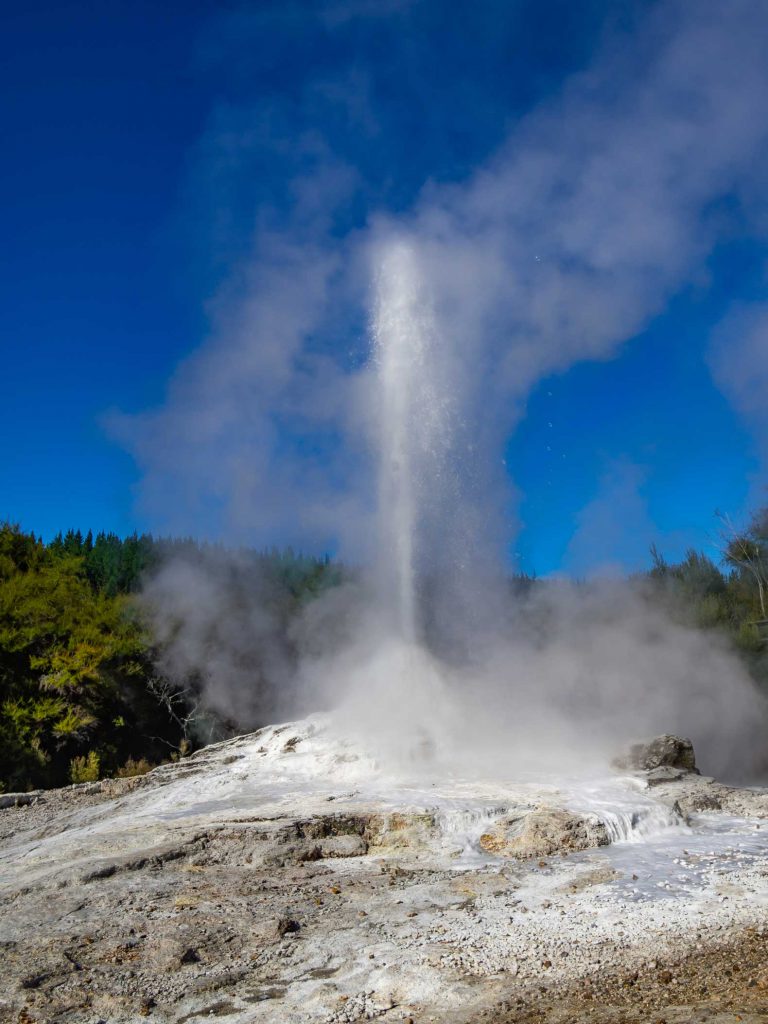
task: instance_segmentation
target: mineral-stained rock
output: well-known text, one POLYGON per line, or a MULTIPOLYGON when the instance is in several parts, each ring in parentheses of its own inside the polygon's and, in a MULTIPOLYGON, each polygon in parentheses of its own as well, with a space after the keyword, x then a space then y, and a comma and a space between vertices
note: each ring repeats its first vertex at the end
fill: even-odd
POLYGON ((331 814, 333 815, 316 815, 311 818, 301 820, 296 822, 296 834, 303 839, 315 840, 330 837, 353 835, 359 836, 363 835, 367 826, 369 816, 359 815, 331 814))
POLYGON ((367 852, 368 848, 367 844, 361 836, 355 835, 338 835, 323 839, 320 844, 321 858, 340 858, 364 856, 367 852))
POLYGON ((561 808, 540 808, 518 817, 511 817, 500 820, 493 829, 481 836, 480 845, 488 853, 520 859, 549 856, 608 845, 609 839, 605 825, 595 818, 579 816, 561 808))
POLYGON ((395 849, 424 847, 428 845, 435 828, 435 819, 432 813, 420 813, 405 812, 399 813, 370 815, 365 834, 369 847, 395 849))
POLYGON ((692 742, 688 739, 672 735, 666 734, 646 742, 634 744, 626 756, 615 760, 614 765, 621 770, 636 770, 653 771, 663 766, 668 768, 677 769, 698 774, 692 742))

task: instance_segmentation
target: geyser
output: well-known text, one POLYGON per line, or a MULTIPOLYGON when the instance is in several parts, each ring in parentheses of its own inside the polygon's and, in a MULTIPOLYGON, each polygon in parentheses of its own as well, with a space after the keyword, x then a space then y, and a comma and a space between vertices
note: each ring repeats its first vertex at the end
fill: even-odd
POLYGON ((425 573, 435 569, 435 536, 452 481, 451 454, 453 402, 442 374, 436 320, 414 243, 402 238, 389 241, 378 251, 373 305, 371 369, 375 412, 373 442, 377 463, 377 507, 372 574, 370 620, 361 625, 359 642, 334 665, 351 684, 340 714, 347 728, 363 727, 367 740, 384 757, 399 764, 430 760, 444 747, 452 712, 443 669, 427 648, 419 584, 425 573))
POLYGON ((378 404, 376 439, 379 460, 376 594, 383 614, 395 636, 406 644, 414 644, 421 638, 416 589, 417 568, 423 564, 422 536, 425 505, 439 500, 441 478, 447 473, 446 457, 450 436, 449 401, 438 389, 435 319, 422 277, 413 245, 403 240, 390 243, 383 251, 378 273, 373 326, 373 356, 378 404))
MULTIPOLYGON (((540 584, 529 597, 515 598, 498 583, 505 569, 499 563, 495 579, 488 571, 492 541, 482 534, 477 508, 495 504, 495 491, 478 492, 484 469, 466 465, 468 436, 486 437, 474 389, 482 383, 457 377, 453 346, 472 342, 442 327, 417 239, 400 237, 382 242, 375 254, 371 357, 368 370, 378 486, 369 598, 351 611, 354 624, 351 637, 308 668, 316 691, 340 686, 344 695, 335 717, 340 730, 357 733, 368 750, 394 765, 429 763, 433 777, 447 771, 501 778, 538 773, 604 770, 610 758, 629 742, 672 730, 695 738, 707 770, 743 772, 754 743, 754 722, 764 721, 764 707, 738 662, 716 639, 672 623, 629 582, 575 587, 563 581, 540 584)), ((480 443, 470 454, 475 463, 490 456, 480 443)))
MULTIPOLYGON (((474 337, 452 319, 431 252, 419 238, 389 237, 374 252, 370 361, 354 383, 365 397, 370 452, 376 479, 375 512, 366 523, 372 550, 369 572, 309 603, 291 624, 290 653, 269 612, 269 593, 239 553, 215 553, 187 564, 179 554, 150 580, 145 596, 164 648, 163 671, 184 685, 194 671, 202 681, 206 702, 245 727, 332 708, 336 734, 353 736, 384 765, 421 767, 421 775, 519 779, 534 771, 539 779, 578 768, 605 772, 609 760, 629 743, 670 731, 693 739, 705 773, 754 781, 755 761, 762 756, 766 710, 743 665, 720 636, 675 624, 657 597, 628 580, 578 585, 549 579, 513 596, 494 524, 502 500, 493 473, 498 406, 482 402, 488 373, 470 364, 474 337), (253 663, 264 665, 263 676, 255 677, 253 663)), ((338 525, 358 537, 360 523, 352 516, 338 525)))

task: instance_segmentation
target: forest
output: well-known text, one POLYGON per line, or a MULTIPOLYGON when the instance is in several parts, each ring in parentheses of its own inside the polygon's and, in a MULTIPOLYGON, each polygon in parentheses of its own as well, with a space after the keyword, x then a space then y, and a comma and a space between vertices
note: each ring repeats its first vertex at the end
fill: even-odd
MULTIPOLYGON (((190 539, 157 539, 145 534, 121 538, 113 534, 69 531, 46 543, 14 524, 0 525, 0 792, 15 792, 139 774, 164 761, 180 758, 210 738, 235 734, 244 725, 201 705, 202 686, 192 667, 184 679, 164 672, 163 646, 169 635, 158 636, 140 596, 146 581, 173 559, 195 560, 202 568, 234 552, 190 539)), ((764 509, 741 531, 720 519, 722 542, 718 561, 691 549, 680 563, 668 563, 656 549, 651 549, 647 571, 628 580, 646 601, 663 604, 672 619, 691 628, 720 632, 748 669, 757 686, 768 691, 768 510, 764 509)), ((269 604, 273 660, 275 643, 285 665, 298 659, 290 627, 305 605, 328 588, 337 586, 349 572, 339 563, 286 550, 241 550, 236 553, 237 577, 231 585, 242 588, 250 578, 258 580, 259 599, 269 604)), ((548 585, 547 580, 509 576, 511 596, 548 585)), ((260 685, 259 651, 255 651, 254 686, 260 685)))
MULTIPOLYGON (((149 620, 137 597, 143 580, 173 557, 214 558, 224 550, 189 540, 159 540, 147 535, 120 538, 113 534, 70 531, 46 543, 14 524, 0 525, 0 792, 12 792, 142 773, 162 761, 181 757, 201 741, 193 727, 192 704, 197 705, 194 679, 170 680, 157 669, 161 656, 149 620)), ((244 553, 240 561, 257 576, 274 607, 276 627, 290 657, 288 627, 298 608, 324 587, 336 583, 340 570, 327 559, 308 558, 289 550, 244 553)), ((238 723, 216 720, 216 735, 233 734, 238 723)), ((211 721, 204 738, 211 738, 211 721)))

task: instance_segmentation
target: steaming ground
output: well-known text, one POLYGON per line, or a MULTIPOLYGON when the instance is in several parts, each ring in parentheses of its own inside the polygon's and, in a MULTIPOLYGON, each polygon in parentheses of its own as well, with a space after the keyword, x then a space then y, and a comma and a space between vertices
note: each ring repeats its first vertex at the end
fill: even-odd
POLYGON ((339 731, 339 723, 320 715, 218 744, 146 776, 0 800, 0 942, 0 1016, 8 1021, 115 1022, 277 1021, 334 1024, 368 1019, 428 1021, 638 1019, 664 1006, 666 1020, 690 1020, 694 1003, 701 1019, 736 1020, 726 1013, 768 1010, 768 973, 763 956, 768 900, 768 793, 730 788, 676 767, 627 774, 608 770, 508 779, 453 770, 422 745, 389 762, 339 731))

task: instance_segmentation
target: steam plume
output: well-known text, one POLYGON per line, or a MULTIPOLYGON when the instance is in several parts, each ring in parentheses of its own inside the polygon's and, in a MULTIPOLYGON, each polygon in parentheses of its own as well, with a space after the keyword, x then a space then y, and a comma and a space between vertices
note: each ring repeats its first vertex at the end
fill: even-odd
MULTIPOLYGON (((371 209, 365 227, 340 233, 337 215, 355 195, 355 173, 315 143, 315 169, 290 181, 295 203, 288 218, 261 218, 252 261, 240 274, 245 294, 231 304, 222 293, 213 339, 179 369, 163 409, 115 424, 144 471, 143 500, 160 528, 233 537, 256 544, 286 541, 326 545, 379 568, 369 586, 377 601, 357 618, 358 637, 332 666, 322 652, 308 664, 307 677, 343 678, 354 693, 397 676, 404 700, 414 674, 428 681, 411 707, 433 707, 438 694, 455 691, 448 666, 462 659, 465 682, 473 664, 474 703, 507 710, 506 722, 518 724, 557 704, 564 737, 575 692, 591 693, 583 707, 604 710, 603 729, 618 735, 641 724, 666 729, 680 707, 705 707, 736 735, 758 705, 733 660, 720 650, 705 665, 677 632, 667 643, 662 623, 627 598, 625 618, 594 626, 552 612, 556 633, 545 641, 517 630, 515 648, 509 646, 512 612, 498 595, 511 514, 511 484, 500 468, 501 449, 536 382, 583 359, 607 359, 657 315, 678 290, 701 278, 723 227, 718 205, 727 196, 764 236, 768 222, 754 215, 768 144, 762 99, 768 92, 768 8, 751 0, 691 3, 671 2, 651 6, 631 37, 613 34, 590 66, 517 123, 494 155, 461 183, 427 183, 412 208, 396 216, 371 209), (412 643, 419 635, 419 585, 434 581, 433 648, 444 656, 452 638, 462 632, 461 658, 444 657, 441 667, 412 643), (372 296, 365 283, 374 265, 374 358, 361 366, 359 338, 372 296), (671 653, 678 640, 697 667, 693 685, 671 653), (379 659, 394 632, 402 657, 379 659), (658 689, 658 673, 678 681, 673 696, 658 689), (628 637, 636 646, 635 664, 620 661, 628 637), (368 529, 376 505, 385 512, 377 530, 368 529), (716 691, 731 695, 725 706, 713 703, 716 691), (643 667, 638 635, 650 653, 643 667), (341 331, 351 346, 332 344, 341 331), (574 676, 569 659, 584 665, 574 676)), ((716 380, 763 430, 749 393, 715 355, 716 380)))

